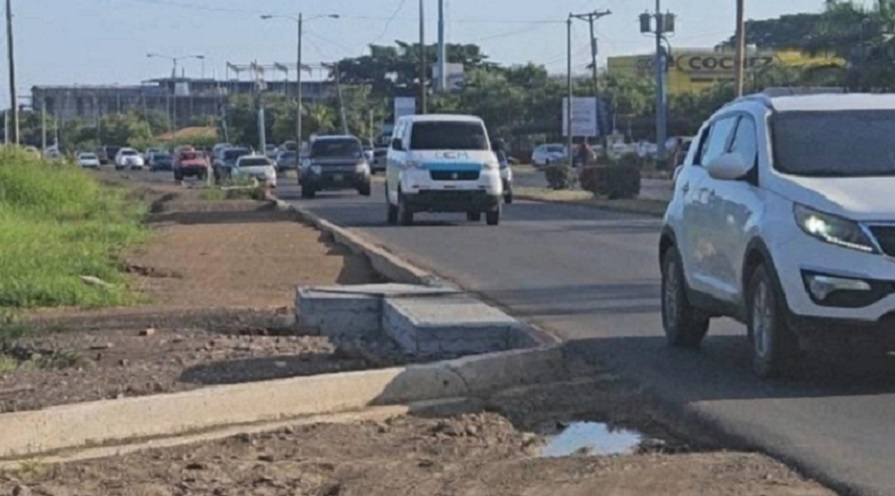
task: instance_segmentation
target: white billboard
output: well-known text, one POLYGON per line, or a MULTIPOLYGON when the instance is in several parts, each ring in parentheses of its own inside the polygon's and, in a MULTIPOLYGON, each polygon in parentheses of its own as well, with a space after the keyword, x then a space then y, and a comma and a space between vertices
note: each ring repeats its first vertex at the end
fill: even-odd
POLYGON ((395 97, 394 102, 394 111, 395 121, 401 117, 408 115, 414 115, 416 112, 416 97, 395 97))
MULTIPOLYGON (((572 117, 571 121, 572 129, 572 136, 577 137, 586 137, 590 138, 599 136, 598 129, 598 123, 597 100, 595 97, 572 97, 572 117)), ((568 98, 564 98, 562 106, 563 120, 563 136, 569 136, 568 129, 568 98)))

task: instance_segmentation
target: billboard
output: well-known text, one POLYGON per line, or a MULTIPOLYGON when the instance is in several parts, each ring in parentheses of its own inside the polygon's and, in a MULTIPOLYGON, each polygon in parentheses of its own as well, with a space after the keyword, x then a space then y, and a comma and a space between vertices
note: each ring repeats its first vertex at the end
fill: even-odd
MULTIPOLYGON (((721 81, 734 79, 735 56, 732 52, 707 49, 676 49, 672 54, 670 62, 666 71, 669 94, 676 94, 702 91, 721 81)), ((834 56, 822 54, 812 56, 797 50, 759 50, 747 53, 745 64, 747 77, 751 74, 757 74, 775 67, 800 67, 841 66, 846 62, 834 56)), ((646 55, 608 57, 608 68, 609 72, 636 78, 655 78, 655 56, 650 54, 646 55)))
POLYGON ((394 118, 396 122, 401 117, 408 115, 414 115, 416 112, 416 97, 395 97, 394 102, 394 118))
MULTIPOLYGON (((571 107, 572 115, 571 120, 572 132, 572 136, 579 137, 595 137, 599 136, 597 101, 596 97, 573 97, 571 107)), ((568 97, 563 98, 562 110, 563 118, 563 136, 569 137, 568 126, 568 97)))
MULTIPOLYGON (((462 88, 464 82, 465 72, 464 64, 454 63, 445 63, 446 83, 446 90, 451 91, 458 90, 462 88)), ((439 75, 440 73, 438 64, 433 64, 432 69, 433 79, 437 86, 439 79, 439 75)))

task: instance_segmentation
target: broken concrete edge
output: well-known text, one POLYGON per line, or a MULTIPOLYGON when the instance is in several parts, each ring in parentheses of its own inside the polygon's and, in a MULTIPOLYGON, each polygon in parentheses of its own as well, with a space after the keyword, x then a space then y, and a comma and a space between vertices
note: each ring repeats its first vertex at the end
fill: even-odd
POLYGON ((0 414, 0 460, 22 459, 65 450, 78 450, 136 440, 185 435, 214 429, 316 415, 355 411, 375 406, 398 405, 455 398, 477 397, 496 390, 524 385, 562 381, 569 376, 564 348, 556 346, 469 357, 445 362, 396 368, 294 378, 271 381, 212 387, 180 393, 63 405, 42 410, 0 414))
POLYGON ((415 266, 360 235, 326 220, 314 213, 302 208, 280 200, 276 199, 277 208, 283 211, 294 212, 303 221, 312 225, 318 229, 333 236, 335 242, 350 249, 353 253, 366 255, 371 265, 376 272, 391 281, 399 283, 429 286, 447 286, 438 277, 429 272, 415 266))

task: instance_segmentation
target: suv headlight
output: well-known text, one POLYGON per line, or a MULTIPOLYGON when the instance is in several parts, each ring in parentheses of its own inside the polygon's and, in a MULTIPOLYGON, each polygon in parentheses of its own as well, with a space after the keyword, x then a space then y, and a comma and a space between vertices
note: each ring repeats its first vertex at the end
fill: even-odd
POLYGON ((364 173, 369 171, 369 166, 368 162, 364 161, 357 164, 356 165, 356 172, 359 173, 364 173))
POLYGON ((860 226, 855 222, 836 216, 819 212, 804 206, 796 204, 794 208, 795 219, 800 228, 808 235, 822 241, 846 248, 868 253, 875 253, 876 249, 872 241, 860 226))

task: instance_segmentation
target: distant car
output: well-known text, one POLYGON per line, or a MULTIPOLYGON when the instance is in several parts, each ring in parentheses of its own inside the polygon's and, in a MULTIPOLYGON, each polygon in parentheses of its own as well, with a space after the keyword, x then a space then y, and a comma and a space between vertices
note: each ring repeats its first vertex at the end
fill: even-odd
POLYGON ((154 153, 167 153, 167 151, 161 148, 156 147, 152 148, 148 148, 143 154, 144 162, 148 165, 154 153))
POLYGON ((155 152, 150 157, 148 164, 151 172, 160 171, 173 171, 173 157, 171 154, 164 152, 155 152))
POLYGON ((213 167, 213 174, 216 182, 220 182, 231 178, 233 169, 236 166, 238 159, 244 156, 252 155, 252 151, 248 148, 244 147, 234 147, 221 150, 218 155, 214 160, 213 167))
POLYGON ((275 160, 279 150, 277 146, 275 145, 269 144, 265 146, 265 148, 264 155, 268 157, 269 159, 274 160, 275 160))
POLYGON ((106 152, 105 147, 100 147, 96 149, 95 153, 99 160, 101 165, 106 165, 110 164, 110 159, 106 152))
POLYGON ((535 148, 532 155, 532 164, 536 166, 547 166, 561 162, 567 157, 566 146, 561 144, 544 144, 535 148))
POLYGON ((291 141, 285 141, 280 147, 281 150, 290 151, 297 151, 298 149, 298 145, 296 141, 295 141, 289 140, 291 141))
POLYGON ((180 182, 186 177, 196 177, 201 180, 207 179, 209 166, 208 161, 204 153, 194 150, 194 149, 182 151, 176 156, 172 166, 175 180, 180 182))
POLYGON ((101 157, 104 155, 107 159, 107 162, 115 166, 115 160, 119 152, 122 147, 116 146, 103 146, 103 154, 101 157))
POLYGON ((80 153, 77 157, 77 162, 79 166, 83 168, 87 168, 98 169, 101 164, 99 157, 94 153, 86 152, 84 153, 80 153))
POLYGON ((268 184, 275 188, 277 184, 277 172, 276 167, 273 161, 264 155, 247 155, 239 158, 231 172, 233 179, 254 179, 263 184, 268 184))
POLYGON ((278 172, 284 172, 290 170, 297 170, 298 166, 298 153, 295 151, 280 151, 275 160, 278 172))
POLYGON ((134 169, 142 169, 145 165, 145 163, 138 151, 132 148, 121 148, 115 156, 115 168, 118 170, 127 168, 134 169))
POLYGON ((382 133, 376 140, 373 152, 373 158, 370 164, 372 173, 386 170, 386 161, 388 150, 391 144, 392 137, 391 133, 382 133))
POLYGON ((373 161, 375 157, 375 155, 373 147, 368 145, 363 145, 364 154, 368 163, 372 164, 373 161))
POLYGON ((362 144, 358 138, 348 135, 322 136, 313 141, 308 159, 303 161, 299 179, 301 187, 301 197, 310 199, 315 197, 317 192, 323 190, 335 190, 356 189, 362 196, 370 196, 371 192, 370 166, 364 154, 362 144))

